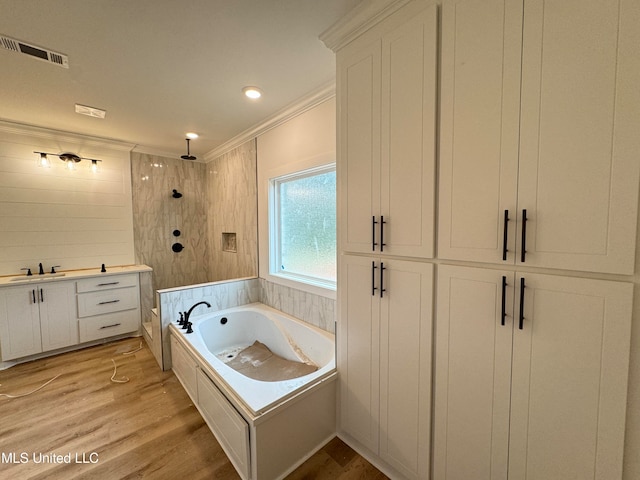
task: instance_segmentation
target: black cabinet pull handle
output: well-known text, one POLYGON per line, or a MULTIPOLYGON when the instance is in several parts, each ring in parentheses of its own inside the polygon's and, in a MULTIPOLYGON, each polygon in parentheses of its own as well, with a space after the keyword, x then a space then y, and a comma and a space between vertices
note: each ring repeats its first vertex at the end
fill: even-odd
POLYGON ((37 303, 36 302, 35 289, 32 289, 32 292, 33 304, 37 303))
POLYGON ((121 323, 116 323, 114 324, 102 326, 98 329, 104 329, 116 327, 121 325, 121 323))
POLYGON ((101 283, 97 284, 98 287, 105 286, 113 285, 117 285, 121 282, 117 281, 115 282, 101 283))
POLYGON ((381 222, 380 220, 381 225, 380 230, 380 236, 381 240, 380 245, 380 251, 383 252, 385 244, 384 241, 384 226, 386 223, 383 216, 381 216, 381 222))
POLYGON ((519 329, 521 330, 523 329, 524 317, 524 300, 525 284, 525 280, 523 276, 520 280, 520 294, 519 317, 519 329))
POLYGON ((375 216, 372 216, 372 251, 375 251, 375 246, 376 248, 377 244, 375 241, 375 227, 378 222, 376 221, 375 216))
POLYGON ((43 291, 43 289, 42 288, 38 289, 40 290, 40 302, 44 302, 43 291))
POLYGON ((377 268, 375 265, 375 261, 372 261, 372 276, 371 280, 372 292, 372 296, 375 296, 375 292, 377 289, 375 286, 375 269, 377 268))
POLYGON ((526 232, 527 214, 527 210, 523 208, 522 215, 522 227, 521 250, 521 262, 523 263, 525 262, 526 246, 526 232))
POLYGON ((501 325, 503 326, 505 325, 506 309, 506 287, 507 285, 506 276, 502 276, 502 288, 501 309, 501 325))
POLYGON ((386 270, 385 266, 384 268, 384 263, 381 262, 380 281, 380 298, 383 298, 383 293, 387 290, 383 288, 384 277, 384 270, 386 270))
POLYGON ((508 250, 507 246, 508 242, 508 227, 509 217, 508 215, 509 211, 505 209, 504 213, 503 242, 503 253, 502 257, 503 261, 507 261, 507 254, 508 250))
POLYGON ((109 304, 117 303, 121 300, 117 299, 116 300, 106 301, 99 302, 98 305, 102 305, 109 304))

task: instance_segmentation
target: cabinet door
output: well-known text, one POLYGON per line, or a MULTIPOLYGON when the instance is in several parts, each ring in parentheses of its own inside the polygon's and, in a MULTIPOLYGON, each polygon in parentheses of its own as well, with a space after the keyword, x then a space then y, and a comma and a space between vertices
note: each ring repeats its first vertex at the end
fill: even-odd
POLYGON ((524 278, 523 329, 514 328, 511 428, 509 456, 509 480, 556 480, 577 479, 614 480, 622 478, 622 458, 624 447, 625 419, 630 343, 632 284, 608 281, 529 274, 517 275, 517 284, 524 278))
POLYGON ((338 323, 338 368, 339 372, 340 416, 339 423, 341 431, 346 433, 377 455, 378 449, 379 375, 379 306, 378 291, 372 291, 374 278, 378 278, 379 267, 374 269, 375 264, 371 257, 341 256, 340 269, 340 313, 338 323))
POLYGON ((476 268, 439 265, 438 270, 438 285, 435 370, 434 480, 506 480, 508 459, 510 393, 513 320, 513 273, 476 268), (503 326, 503 309, 505 313, 503 326))
POLYGON ((555 268, 633 274, 638 198, 640 136, 638 132, 640 105, 640 11, 637 0, 585 1, 577 0, 526 0, 523 42, 523 66, 518 215, 527 208, 526 243, 526 264, 555 268))
POLYGON ((384 217, 384 254, 433 258, 434 250, 435 135, 437 77, 437 6, 432 5, 382 37, 381 187, 381 206, 380 215, 384 217))
POLYGON ((37 285, 37 295, 39 303, 41 336, 42 336, 42 351, 48 351, 79 343, 79 330, 75 304, 75 282, 61 282, 61 283, 42 285, 37 285))
POLYGON ((2 359, 5 361, 42 352, 39 311, 35 285, 26 287, 8 288, 0 288, 0 339, 2 359))
POLYGON ((340 50, 337 56, 337 71, 339 115, 339 144, 340 160, 338 164, 338 193, 340 214, 340 247, 342 251, 367 253, 373 251, 373 227, 372 216, 379 216, 380 172, 380 64, 381 53, 380 40, 369 41, 366 37, 340 50))
POLYGON ((516 211, 522 23, 522 0, 444 0, 442 16, 441 93, 438 254, 440 258, 494 262, 503 262, 503 244, 506 232, 508 254, 506 262, 514 263, 516 211), (508 211, 510 221, 505 223, 504 211, 508 211))
POLYGON ((381 259, 380 268, 384 267, 378 287, 384 287, 380 303, 380 457, 408 478, 430 478, 431 373, 432 359, 432 319, 433 265, 416 262, 381 259))

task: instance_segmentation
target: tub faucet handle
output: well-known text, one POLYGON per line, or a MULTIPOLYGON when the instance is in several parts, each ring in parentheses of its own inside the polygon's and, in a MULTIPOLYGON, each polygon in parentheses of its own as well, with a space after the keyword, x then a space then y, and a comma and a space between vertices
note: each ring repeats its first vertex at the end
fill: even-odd
POLYGON ((191 322, 187 322, 186 325, 187 325, 187 329, 186 334, 194 333, 193 332, 192 328, 192 324, 191 322))
POLYGON ((184 316, 183 312, 179 312, 179 320, 176 322, 180 325, 183 325, 184 321, 184 316))

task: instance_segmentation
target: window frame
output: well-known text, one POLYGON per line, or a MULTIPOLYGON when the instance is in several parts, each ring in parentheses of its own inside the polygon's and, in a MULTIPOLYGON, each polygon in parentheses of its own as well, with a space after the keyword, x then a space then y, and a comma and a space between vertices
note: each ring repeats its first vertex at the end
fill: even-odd
MULTIPOLYGON (((271 176, 268 180, 268 226, 269 230, 268 241, 268 254, 269 276, 281 283, 288 284, 292 281, 299 289, 304 285, 303 289, 322 289, 324 295, 334 296, 337 288, 337 280, 333 281, 303 274, 283 271, 277 266, 282 264, 282 250, 280 238, 281 226, 281 215, 279 186, 284 182, 307 178, 314 176, 337 171, 335 161, 329 163, 313 166, 309 168, 302 168, 286 172, 281 175, 271 176)), ((337 217, 336 219, 336 275, 337 273, 337 217)), ((336 181, 336 201, 337 199, 337 179, 336 181)))

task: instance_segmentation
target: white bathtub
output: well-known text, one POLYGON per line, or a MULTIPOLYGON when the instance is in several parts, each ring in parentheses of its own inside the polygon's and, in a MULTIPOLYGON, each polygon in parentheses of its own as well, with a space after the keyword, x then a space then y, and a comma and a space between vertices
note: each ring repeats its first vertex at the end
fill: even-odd
POLYGON ((283 478, 335 435, 335 341, 333 335, 262 304, 252 304, 210 313, 205 305, 197 307, 191 317, 193 333, 188 334, 176 324, 170 325, 173 370, 241 476, 246 479, 268 479, 283 478), (220 358, 253 344, 257 340, 264 344, 274 353, 289 360, 311 363, 318 367, 315 372, 293 379, 281 381, 261 381, 250 378, 228 366, 220 358))
POLYGON ((177 328, 172 329, 181 336, 215 372, 218 376, 241 400, 255 415, 261 414, 302 389, 335 371, 335 343, 333 335, 262 304, 252 304, 207 314, 206 304, 198 307, 199 316, 191 315, 193 333, 187 335, 185 330, 177 328), (274 382, 261 381, 252 379, 227 366, 217 355, 252 345, 255 340, 262 342, 274 353, 289 360, 304 362, 310 361, 317 366, 318 370, 305 376, 289 380, 274 382))

